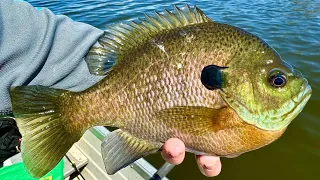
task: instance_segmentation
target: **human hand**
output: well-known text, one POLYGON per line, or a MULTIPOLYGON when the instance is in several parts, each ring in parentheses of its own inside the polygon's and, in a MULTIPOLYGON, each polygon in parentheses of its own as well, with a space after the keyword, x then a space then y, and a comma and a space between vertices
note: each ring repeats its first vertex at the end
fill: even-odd
MULTIPOLYGON (((171 164, 177 165, 181 163, 184 159, 185 155, 185 147, 184 143, 180 140, 176 138, 171 138, 165 142, 162 152, 162 156, 165 160, 171 164)), ((205 176, 210 177, 217 176, 221 171, 221 164, 220 159, 219 157, 211 156, 196 155, 196 160, 200 170, 205 176)))

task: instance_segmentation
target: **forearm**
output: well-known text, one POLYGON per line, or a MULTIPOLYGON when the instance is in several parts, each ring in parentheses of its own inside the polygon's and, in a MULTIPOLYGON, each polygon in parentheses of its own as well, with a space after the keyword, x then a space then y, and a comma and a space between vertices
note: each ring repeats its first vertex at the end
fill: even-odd
POLYGON ((83 59, 88 50, 97 40, 103 31, 86 24, 73 21, 65 16, 56 16, 49 9, 43 8, 40 12, 25 2, 14 2, 11 0, 1 0, 0 5, 0 111, 11 111, 11 106, 10 99, 8 94, 10 86, 30 85, 38 85, 51 86, 55 88, 68 89, 74 91, 81 91, 91 86, 97 82, 102 78, 90 74, 86 64, 83 59))

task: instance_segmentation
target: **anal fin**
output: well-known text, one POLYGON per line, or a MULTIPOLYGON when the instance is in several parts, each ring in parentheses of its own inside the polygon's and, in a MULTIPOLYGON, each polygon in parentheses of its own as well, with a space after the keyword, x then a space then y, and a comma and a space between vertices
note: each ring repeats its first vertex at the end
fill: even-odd
POLYGON ((125 131, 118 129, 108 134, 103 141, 101 147, 102 151, 102 155, 106 170, 109 175, 116 173, 119 170, 127 166, 138 159, 147 155, 157 152, 163 145, 159 143, 155 143, 142 139, 138 138, 125 131))

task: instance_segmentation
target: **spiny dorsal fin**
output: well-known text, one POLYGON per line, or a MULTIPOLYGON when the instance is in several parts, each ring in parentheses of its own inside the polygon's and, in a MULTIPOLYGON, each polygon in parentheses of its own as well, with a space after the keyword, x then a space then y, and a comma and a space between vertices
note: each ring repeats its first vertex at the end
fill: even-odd
POLYGON ((139 22, 133 21, 126 23, 122 23, 107 30, 106 30, 104 34, 98 41, 89 51, 86 57, 86 61, 90 70, 91 74, 100 75, 106 75, 111 68, 119 57, 126 52, 132 48, 135 47, 149 39, 150 39, 160 32, 182 27, 193 24, 202 23, 211 21, 200 9, 195 6, 191 8, 187 5, 182 9, 180 9, 176 6, 174 6, 174 10, 171 12, 166 10, 161 14, 157 12, 152 16, 145 14, 145 18, 139 20, 139 22))

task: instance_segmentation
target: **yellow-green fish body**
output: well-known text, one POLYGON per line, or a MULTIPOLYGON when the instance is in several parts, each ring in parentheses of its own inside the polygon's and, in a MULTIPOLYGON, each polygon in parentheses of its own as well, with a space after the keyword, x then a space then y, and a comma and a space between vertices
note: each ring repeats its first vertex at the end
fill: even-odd
MULTIPOLYGON (((74 121, 91 122, 101 120, 96 125, 112 125, 120 128, 137 137, 163 142, 171 137, 178 137, 186 143, 187 147, 210 154, 221 155, 234 155, 244 152, 245 146, 241 139, 254 142, 250 139, 242 137, 247 130, 246 124, 236 116, 219 94, 219 91, 211 91, 204 87, 200 79, 201 72, 204 67, 211 64, 222 66, 228 66, 231 56, 238 51, 235 42, 244 36, 252 37, 241 30, 228 25, 208 22, 188 26, 160 34, 140 46, 121 58, 122 61, 115 65, 106 78, 96 85, 86 91, 72 95, 72 106, 65 106, 67 111, 74 111, 74 114, 82 114, 82 118, 74 116, 74 121), (230 145, 229 143, 237 139, 238 145, 230 145), (229 146, 234 146, 234 149, 223 148, 224 145, 229 146), (215 143, 209 143, 211 137, 215 143), (232 133, 236 137, 231 137, 232 133)), ((278 133, 275 138, 266 137, 260 144, 256 142, 255 146, 262 146, 278 137, 278 133)), ((253 39, 254 43, 261 44, 260 40, 253 39)))
POLYGON ((310 97, 311 89, 301 74, 281 59, 277 52, 257 37, 239 28, 225 24, 213 22, 197 8, 192 9, 188 5, 182 10, 177 8, 172 12, 166 11, 161 15, 156 13, 155 17, 148 16, 139 23, 121 24, 106 32, 90 50, 86 58, 90 72, 97 75, 107 75, 104 79, 92 87, 79 93, 62 90, 51 89, 43 86, 17 87, 11 91, 14 113, 23 136, 22 150, 26 168, 31 175, 39 178, 51 169, 88 128, 99 125, 119 127, 119 129, 109 134, 102 144, 102 153, 108 174, 112 174, 137 159, 151 153, 157 152, 168 138, 177 137, 185 143, 188 151, 198 154, 232 157, 268 144, 280 137, 294 117, 300 112, 310 97), (47 149, 37 152, 39 146, 44 143, 49 144, 47 149), (40 161, 51 156, 50 161, 40 161))

